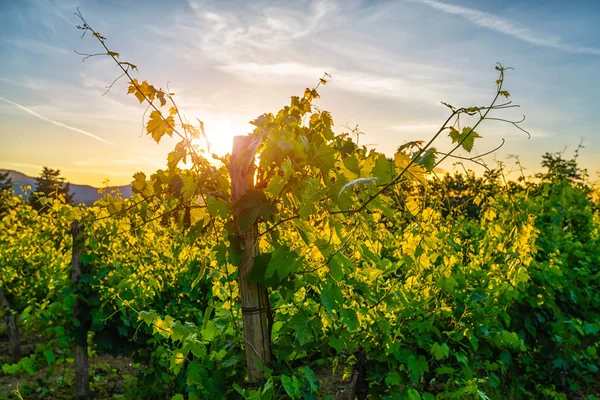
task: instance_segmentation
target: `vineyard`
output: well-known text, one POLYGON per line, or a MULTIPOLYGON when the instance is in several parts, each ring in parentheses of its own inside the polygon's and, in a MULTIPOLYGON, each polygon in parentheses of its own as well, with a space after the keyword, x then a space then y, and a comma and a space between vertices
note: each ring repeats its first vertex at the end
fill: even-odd
MULTIPOLYGON (((392 157, 358 144, 358 132, 335 133, 333 116, 315 105, 329 75, 277 112, 264 114, 253 121, 254 133, 235 139, 231 155, 215 156, 197 142, 210 139, 201 123, 191 126, 176 105, 174 94, 131 76, 138 68, 107 47, 105 38, 81 18, 81 32, 90 36, 127 80, 128 92, 148 107, 144 130, 154 141, 177 139, 164 168, 149 176, 139 172, 132 177, 133 197, 126 198, 109 191, 91 207, 71 204, 62 195, 38 197, 39 209, 7 189, 0 196, 0 285, 4 325, 0 329, 0 398, 253 399, 520 399, 524 398, 591 399, 600 398, 600 204, 585 172, 561 154, 546 154, 542 162, 546 171, 535 178, 508 179, 503 168, 490 169, 480 178, 471 173, 440 176, 435 168, 446 159, 485 165, 484 156, 469 156, 486 122, 513 105, 504 86, 507 68, 496 66, 495 90, 488 106, 456 107, 447 103, 448 117, 429 140, 401 143, 392 157), (454 147, 448 152, 439 152, 433 145, 445 141, 454 147)), ((505 120, 510 129, 522 129, 517 121, 505 120)))

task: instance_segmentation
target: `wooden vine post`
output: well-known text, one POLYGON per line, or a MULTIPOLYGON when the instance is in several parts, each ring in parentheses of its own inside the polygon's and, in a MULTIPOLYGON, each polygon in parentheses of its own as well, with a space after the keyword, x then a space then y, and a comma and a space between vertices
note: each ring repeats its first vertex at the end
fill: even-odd
POLYGON ((4 289, 2 288, 0 291, 0 305, 5 315, 5 320, 7 327, 7 331, 9 339, 9 343, 11 351, 11 357, 12 361, 16 363, 20 360, 21 356, 20 339, 18 331, 17 320, 13 311, 10 303, 7 297, 4 289))
POLYGON ((244 204, 239 201, 246 192, 254 188, 254 163, 256 138, 248 136, 235 136, 233 142, 233 146, 229 169, 231 178, 233 212, 235 231, 242 248, 242 257, 238 272, 238 280, 241 302, 249 384, 253 384, 258 382, 264 375, 259 365, 269 365, 271 358, 271 342, 268 317, 270 310, 268 292, 262 283, 250 281, 248 275, 254 265, 254 260, 258 252, 258 235, 256 221, 251 227, 244 231, 240 230, 240 216, 244 209, 244 204))
POLYGON ((89 315, 86 315, 87 309, 84 302, 81 298, 79 283, 81 275, 87 273, 81 260, 81 256, 83 252, 85 239, 84 236, 84 227, 81 221, 74 221, 71 227, 71 231, 73 243, 72 250, 72 282, 76 289, 77 299, 74 308, 73 315, 77 323, 74 331, 75 361, 76 383, 75 381, 76 397, 77 400, 86 400, 90 397, 89 384, 89 365, 87 339, 87 326, 89 319, 89 315))

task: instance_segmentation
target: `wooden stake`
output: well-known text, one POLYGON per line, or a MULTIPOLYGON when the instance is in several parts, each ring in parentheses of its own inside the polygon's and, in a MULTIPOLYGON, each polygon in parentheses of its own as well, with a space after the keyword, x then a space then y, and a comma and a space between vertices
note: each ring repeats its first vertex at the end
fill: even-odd
POLYGON ((239 227, 239 217, 244 207, 238 201, 246 192, 254 187, 254 161, 257 137, 237 136, 234 139, 231 159, 229 167, 232 187, 232 197, 235 232, 241 243, 243 254, 238 273, 238 279, 241 301, 243 320, 245 344, 245 351, 247 359, 248 377, 251 384, 257 383, 263 376, 260 364, 267 366, 271 360, 271 341, 268 318, 270 308, 267 290, 262 283, 254 282, 247 279, 248 274, 254 266, 254 260, 258 252, 258 245, 257 224, 255 223, 247 230, 241 231, 239 227))
POLYGON ((12 361, 16 363, 20 360, 21 356, 20 339, 18 331, 17 322, 15 315, 12 311, 13 311, 10 303, 6 296, 4 289, 0 289, 0 305, 2 309, 5 314, 5 318, 9 339, 9 343, 11 351, 11 355, 12 361))
MULTIPOLYGON (((89 366, 87 340, 87 329, 84 314, 86 308, 78 293, 73 313, 75 318, 80 324, 75 330, 74 342, 75 346, 76 398, 78 400, 87 400, 90 394, 89 389, 89 366)), ((72 284, 77 285, 82 274, 86 272, 82 269, 81 257, 84 247, 84 226, 78 221, 74 221, 71 228, 73 244, 72 251, 72 284)))

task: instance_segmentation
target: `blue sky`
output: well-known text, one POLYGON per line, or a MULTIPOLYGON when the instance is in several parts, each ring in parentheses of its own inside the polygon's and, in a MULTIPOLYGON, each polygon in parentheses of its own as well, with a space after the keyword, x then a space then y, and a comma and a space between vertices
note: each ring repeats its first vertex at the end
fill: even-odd
MULTIPOLYGON (((109 39, 107 43, 123 59, 139 66, 138 78, 175 91, 179 107, 191 119, 202 118, 217 151, 226 152, 232 136, 249 132, 248 121, 265 112, 275 112, 294 95, 315 84, 325 70, 334 76, 321 91, 319 106, 332 112, 338 130, 358 124, 365 134, 360 140, 388 154, 405 141, 429 138, 448 114, 440 100, 459 106, 483 105, 495 95, 496 61, 516 69, 508 73, 505 86, 521 109, 507 111, 497 116, 518 119, 524 114, 528 117, 523 126, 532 133, 531 139, 511 126, 490 121, 481 126, 474 152, 484 153, 506 139, 506 145, 487 161, 495 166, 494 157, 512 167, 517 154, 529 173, 537 172, 543 152, 564 150, 570 155, 582 138, 585 142, 580 161, 595 180, 600 166, 600 106, 596 96, 600 91, 600 1, 481 1, 447 0, 359 1, 348 0, 286 1, 142 1, 0 0, 0 167, 37 175, 43 165, 58 168, 73 182, 99 185, 107 178, 114 184, 128 183, 136 171, 152 172, 165 164, 166 155, 175 143, 166 141, 158 145, 142 133, 143 106, 126 94, 126 81, 119 82, 103 97, 104 88, 119 74, 109 59, 97 57, 84 62, 72 51, 97 52, 100 46, 89 36, 81 41, 74 12, 78 6, 90 24, 109 39)), ((438 149, 448 149, 449 139, 441 140, 438 149)), ((450 171, 452 162, 443 166, 450 171)))

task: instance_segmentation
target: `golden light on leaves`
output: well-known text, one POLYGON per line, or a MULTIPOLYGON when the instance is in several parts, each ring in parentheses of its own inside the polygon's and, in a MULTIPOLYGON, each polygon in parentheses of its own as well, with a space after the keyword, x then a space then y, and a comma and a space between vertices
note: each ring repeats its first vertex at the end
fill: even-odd
POLYGON ((163 119, 162 114, 158 111, 153 111, 150 115, 150 117, 147 123, 147 131, 158 144, 159 140, 166 134, 170 136, 172 135, 175 123, 174 119, 172 115, 163 119))

